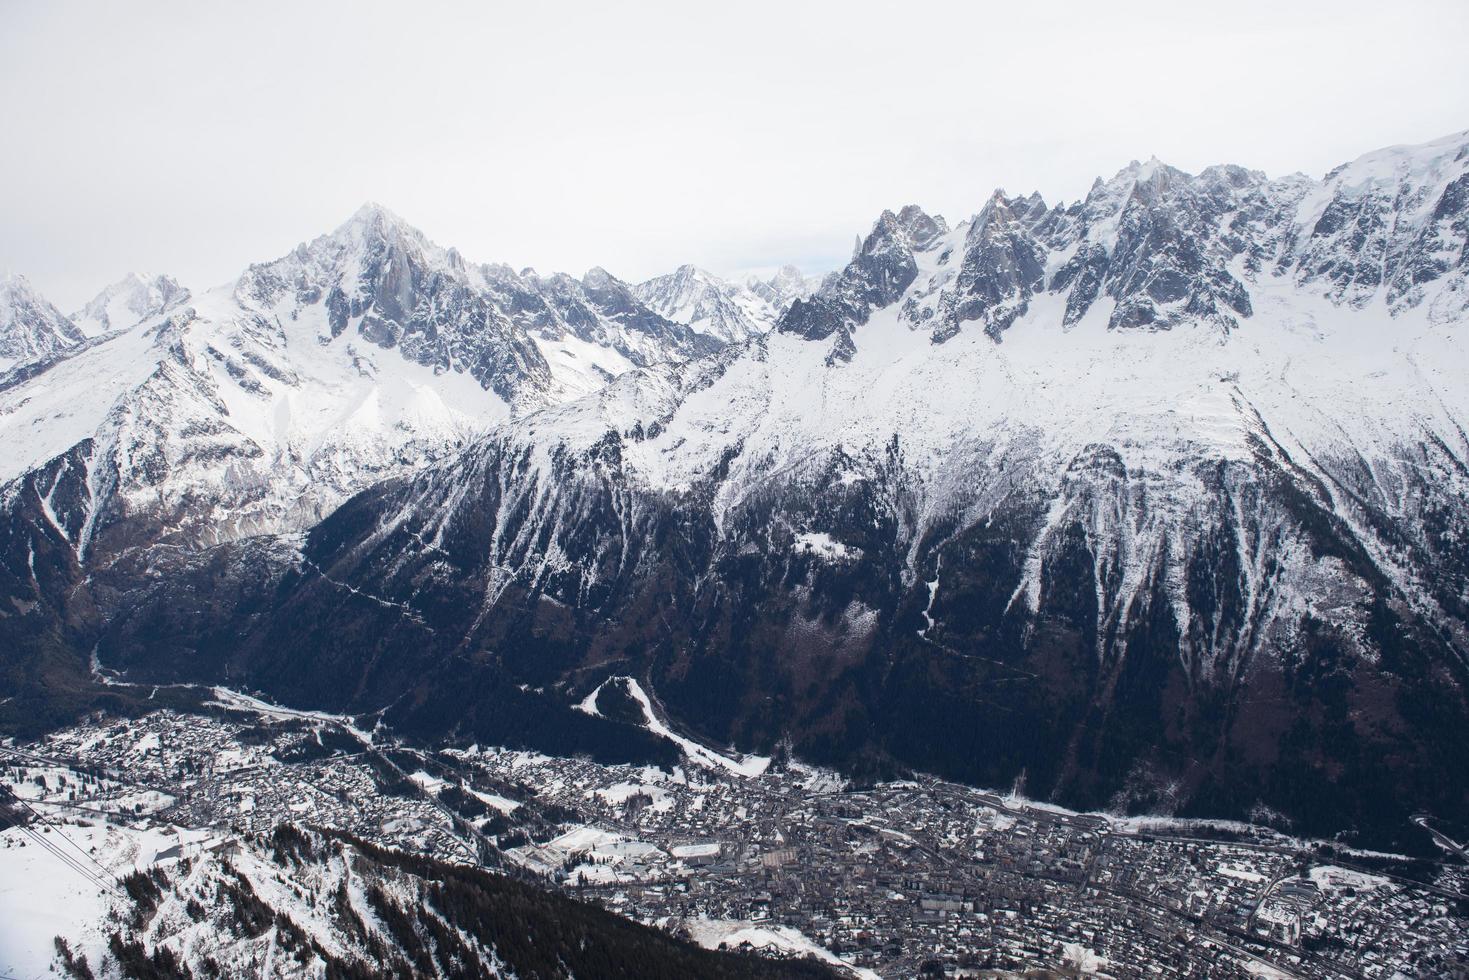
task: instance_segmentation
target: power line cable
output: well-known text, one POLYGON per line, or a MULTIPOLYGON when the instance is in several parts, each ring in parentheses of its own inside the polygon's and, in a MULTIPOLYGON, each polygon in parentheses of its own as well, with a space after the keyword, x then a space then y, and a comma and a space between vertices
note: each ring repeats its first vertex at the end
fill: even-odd
POLYGON ((92 872, 74 858, 63 852, 50 840, 32 827, 25 824, 15 823, 14 827, 27 839, 56 857, 73 870, 81 874, 91 883, 111 890, 112 886, 92 872))
POLYGON ((117 889, 107 882, 91 872, 73 858, 62 851, 42 834, 29 827, 22 825, 17 825, 30 840, 55 857, 70 869, 81 875, 88 883, 103 890, 117 894, 117 889))
POLYGON ((7 789, 6 793, 9 799, 31 813, 37 821, 52 830, 84 859, 98 869, 102 874, 93 871, 80 861, 60 849, 56 844, 34 828, 22 823, 14 824, 21 832, 83 876, 90 882, 114 893, 122 883, 115 874, 82 849, 56 825, 49 820, 27 801, 7 789))
POLYGON ((105 875, 120 885, 122 881, 114 872, 97 861, 92 855, 85 851, 60 829, 59 825, 53 823, 22 798, 14 796, 15 800, 36 817, 36 819, 57 832, 65 842, 86 860, 96 867, 105 875))

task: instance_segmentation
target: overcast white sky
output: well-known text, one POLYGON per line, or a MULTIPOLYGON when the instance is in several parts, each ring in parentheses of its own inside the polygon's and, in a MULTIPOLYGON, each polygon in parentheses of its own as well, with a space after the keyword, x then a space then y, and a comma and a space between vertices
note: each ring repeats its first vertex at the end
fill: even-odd
POLYGON ((794 262, 813 272, 837 266, 882 209, 914 201, 954 219, 977 210, 994 187, 1070 200, 1083 194, 1093 178, 1151 154, 1190 171, 1218 162, 1316 174, 1378 145, 1421 141, 1469 127, 1469 1, 1149 2, 638 3, 79 3, 0 0, 0 270, 23 273, 66 310, 131 269, 170 272, 195 288, 217 284, 341 223, 364 199, 378 200, 466 258, 580 273, 595 263, 634 281, 691 261, 722 273, 794 262))

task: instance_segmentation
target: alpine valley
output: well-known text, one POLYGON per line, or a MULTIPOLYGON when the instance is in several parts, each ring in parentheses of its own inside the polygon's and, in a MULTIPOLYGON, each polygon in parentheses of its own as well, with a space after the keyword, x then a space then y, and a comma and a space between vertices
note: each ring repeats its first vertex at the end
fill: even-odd
MULTIPOLYGON (((194 293, 165 276, 129 276, 68 317, 19 277, 0 287, 0 731, 25 743, 157 711, 219 715, 219 699, 351 736, 353 756, 390 738, 427 759, 483 766, 482 747, 614 773, 708 771, 788 786, 946 787, 931 800, 993 787, 1060 812, 1239 822, 1268 833, 1421 856, 1452 852, 1469 813, 1469 133, 1374 151, 1316 178, 1218 166, 1190 175, 1156 160, 1130 164, 1070 205, 997 191, 957 223, 910 205, 880 214, 845 266, 817 281, 788 266, 771 278, 729 282, 692 266, 634 285, 596 267, 581 278, 472 262, 372 204, 335 230, 214 290, 194 293)), ((490 895, 469 873, 410 864, 337 826, 247 841, 240 866, 268 899, 273 862, 330 893, 367 868, 380 925, 437 888, 490 895)), ((410 973, 456 975, 410 920, 386 953, 344 926, 296 917, 303 962, 412 963, 418 939, 431 949, 410 973)), ((140 915, 184 902, 203 874, 240 894, 244 877, 205 860, 194 877, 161 875, 128 888, 140 915)), ((167 945, 182 964, 256 962, 246 946, 167 945)), ((455 941, 512 956, 458 905, 455 941)), ((166 948, 142 928, 107 953, 118 963, 166 948)), ((869 961, 886 977, 920 967, 903 951, 869 961)), ((512 845, 480 828, 481 857, 512 845)), ((1270 888, 1239 929, 1252 936, 1270 888)), ((421 764, 435 788, 460 778, 421 764)), ((696 951, 657 946, 671 964, 696 951)))

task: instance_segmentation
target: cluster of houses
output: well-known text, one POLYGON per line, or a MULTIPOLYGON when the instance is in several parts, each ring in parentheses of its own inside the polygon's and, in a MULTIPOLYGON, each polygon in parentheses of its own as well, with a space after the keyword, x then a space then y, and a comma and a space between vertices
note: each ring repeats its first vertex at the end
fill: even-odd
POLYGON ((495 864, 635 918, 698 936, 698 923, 745 923, 797 936, 854 968, 886 977, 1045 969, 1124 976, 1469 977, 1469 932, 1462 869, 1447 863, 1437 881, 1420 885, 1325 859, 1309 844, 1261 831, 1227 838, 1196 827, 1078 814, 931 779, 853 789, 830 773, 787 762, 754 776, 691 764, 669 771, 482 748, 429 752, 357 738, 325 722, 161 713, 78 726, 30 746, 0 776, 28 797, 56 808, 177 829, 176 843, 156 855, 161 862, 232 848, 237 837, 292 823, 344 829, 370 840, 455 861, 495 864))

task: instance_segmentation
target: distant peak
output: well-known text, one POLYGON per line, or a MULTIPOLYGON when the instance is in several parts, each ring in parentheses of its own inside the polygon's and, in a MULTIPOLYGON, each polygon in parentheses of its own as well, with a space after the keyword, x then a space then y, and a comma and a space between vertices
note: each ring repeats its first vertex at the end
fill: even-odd
POLYGON ((600 266, 593 266, 584 275, 582 282, 585 287, 592 288, 604 288, 612 284, 615 280, 613 276, 600 266))
POLYGON ((393 211, 374 201, 368 201, 359 207, 348 220, 338 227, 334 233, 336 237, 370 230, 382 234, 393 232, 421 237, 420 233, 393 211))
POLYGON ((24 274, 12 273, 4 276, 0 281, 0 291, 9 303, 43 306, 49 308, 51 305, 24 274))
POLYGON ((359 221, 380 219, 399 220, 396 214, 378 202, 369 200, 363 203, 354 213, 350 220, 359 221))
POLYGON ((1172 169, 1155 155, 1150 155, 1146 161, 1132 160, 1115 174, 1111 180, 1104 183, 1115 183, 1125 181, 1133 181, 1140 182, 1149 179, 1158 171, 1172 169))
POLYGON ((187 301, 190 296, 189 291, 168 275, 130 271, 122 277, 104 288, 81 309, 72 315, 73 320, 86 332, 92 335, 107 330, 129 325, 143 319, 169 310, 187 301))
POLYGON ((102 291, 106 293, 141 288, 157 288, 167 290, 179 289, 177 281, 172 277, 165 274, 156 274, 145 272, 130 271, 102 291))
POLYGON ((1166 164, 1153 154, 1145 161, 1132 160, 1109 179, 1096 178, 1086 198, 1119 198, 1140 193, 1147 195, 1167 192, 1176 181, 1190 179, 1189 175, 1166 164))

